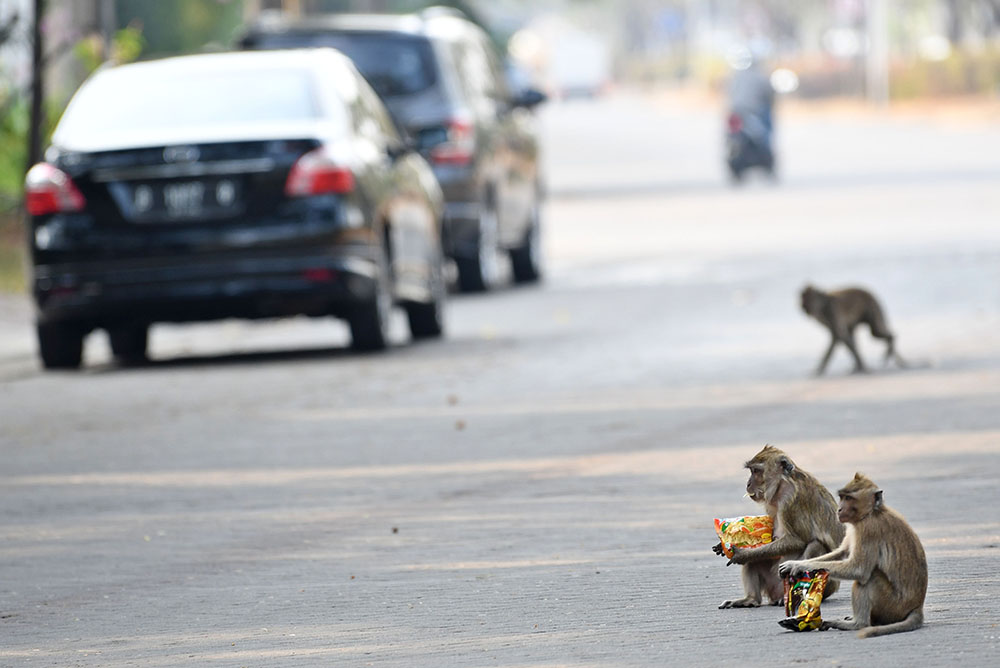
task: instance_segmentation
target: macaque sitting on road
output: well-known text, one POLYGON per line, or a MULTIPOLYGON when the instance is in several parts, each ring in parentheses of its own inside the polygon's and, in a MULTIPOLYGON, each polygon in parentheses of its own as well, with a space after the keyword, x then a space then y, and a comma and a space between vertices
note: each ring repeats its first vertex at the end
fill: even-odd
POLYGON ((919 538, 901 515, 883 504, 883 492, 870 480, 859 473, 838 493, 841 499, 838 511, 840 521, 849 525, 845 539, 839 548, 829 553, 811 559, 787 561, 780 565, 779 572, 784 577, 798 575, 805 571, 825 569, 831 578, 854 581, 852 592, 853 618, 823 622, 822 629, 858 630, 861 638, 914 630, 923 624, 923 605, 927 589, 928 575, 926 557, 919 538))
MULTIPOLYGON (((785 558, 806 559, 828 552, 842 541, 845 528, 837 522, 835 501, 830 492, 811 475, 798 467, 784 452, 771 446, 766 446, 744 465, 751 471, 746 490, 751 499, 763 505, 774 523, 774 537, 772 542, 758 547, 736 549, 730 562, 743 565, 742 577, 745 593, 743 598, 723 601, 719 609, 761 606, 765 593, 772 605, 779 605, 783 598, 783 583, 777 572, 778 561, 785 558)), ((837 589, 837 583, 830 582, 824 596, 832 595, 837 589)), ((712 548, 718 554, 722 554, 721 543, 712 548)))
POLYGON ((855 360, 854 373, 866 373, 867 369, 856 347, 854 335, 854 331, 858 325, 867 324, 873 337, 887 341, 887 348, 884 360, 885 365, 893 358, 900 367, 904 368, 908 365, 895 351, 893 334, 889 329, 882 309, 875 297, 869 291, 859 288, 847 288, 826 293, 808 284, 801 292, 801 307, 804 312, 824 325, 830 333, 831 341, 814 375, 823 375, 837 342, 843 343, 855 360))

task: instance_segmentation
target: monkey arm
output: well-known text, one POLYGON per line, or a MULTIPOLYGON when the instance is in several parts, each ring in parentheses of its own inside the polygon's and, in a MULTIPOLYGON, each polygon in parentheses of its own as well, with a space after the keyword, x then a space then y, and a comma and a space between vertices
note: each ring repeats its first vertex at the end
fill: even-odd
POLYGON ((743 564, 767 560, 773 560, 791 554, 800 554, 807 544, 793 535, 786 535, 774 541, 754 548, 734 549, 732 563, 743 564))
POLYGON ((779 566, 779 574, 783 577, 798 575, 806 571, 822 569, 832 572, 831 564, 844 564, 848 558, 850 553, 850 547, 846 542, 839 547, 831 552, 806 560, 790 560, 782 562, 779 566))
POLYGON ((863 583, 868 581, 874 568, 874 563, 870 564, 856 556, 843 560, 826 560, 819 558, 805 562, 808 566, 803 570, 811 570, 822 569, 828 571, 828 576, 838 579, 859 581, 863 583))
POLYGON ((806 571, 821 570, 827 570, 829 577, 841 580, 854 580, 864 583, 868 581, 876 565, 874 561, 866 558, 863 554, 848 554, 849 550, 847 547, 842 547, 832 553, 808 560, 785 562, 779 565, 779 574, 784 577, 798 575, 806 571))

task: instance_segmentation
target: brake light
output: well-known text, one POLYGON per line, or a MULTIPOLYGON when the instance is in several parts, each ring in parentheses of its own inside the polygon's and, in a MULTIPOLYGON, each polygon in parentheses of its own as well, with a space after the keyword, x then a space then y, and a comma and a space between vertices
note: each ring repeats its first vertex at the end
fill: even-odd
POLYGON ((54 213, 79 211, 83 209, 86 203, 84 197, 68 175, 63 171, 48 163, 40 163, 33 166, 28 172, 25 179, 25 203, 28 213, 33 216, 40 216, 54 213))
POLYGON ((463 119, 452 118, 445 123, 446 139, 430 149, 429 156, 432 163, 442 165, 466 165, 472 162, 475 152, 475 127, 469 122, 463 119))
POLYGON ((729 132, 734 133, 740 132, 743 128, 743 119, 739 114, 733 113, 728 116, 728 124, 729 132))
POLYGON ((355 182, 353 172, 348 168, 336 164, 322 147, 309 152, 300 157, 290 170, 285 186, 285 194, 292 197, 332 193, 341 194, 348 193, 354 190, 355 182))

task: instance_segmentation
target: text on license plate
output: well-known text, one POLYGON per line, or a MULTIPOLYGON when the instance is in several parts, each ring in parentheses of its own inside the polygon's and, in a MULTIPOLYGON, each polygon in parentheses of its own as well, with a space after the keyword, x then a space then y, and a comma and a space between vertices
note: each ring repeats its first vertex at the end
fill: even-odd
POLYGON ((163 214, 170 218, 190 218, 230 208, 236 204, 237 196, 237 187, 234 181, 227 179, 222 179, 211 184, 198 181, 171 183, 163 184, 159 199, 154 186, 145 184, 135 187, 133 191, 133 209, 137 215, 151 215, 160 207, 163 214))

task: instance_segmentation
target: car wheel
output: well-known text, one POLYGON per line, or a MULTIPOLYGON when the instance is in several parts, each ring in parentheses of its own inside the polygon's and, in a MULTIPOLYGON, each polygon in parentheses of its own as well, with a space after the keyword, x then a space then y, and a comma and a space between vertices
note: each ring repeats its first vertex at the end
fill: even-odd
POLYGON ((524 245, 511 250, 510 255, 514 280, 519 283, 534 282, 540 280, 542 273, 541 240, 541 232, 539 207, 536 201, 532 208, 530 226, 526 236, 524 245))
POLYGON ((479 292, 489 290, 496 285, 499 273, 499 268, 497 248, 498 241, 498 215, 494 206, 484 206, 479 221, 478 254, 473 258, 455 258, 458 271, 459 286, 462 292, 479 292))
POLYGON ((119 363, 126 365, 141 364, 147 360, 148 335, 148 325, 129 324, 108 328, 108 334, 113 355, 119 363))
POLYGON ((393 299, 389 266, 384 250, 381 250, 375 285, 375 294, 370 300, 359 305, 349 319, 353 349, 361 351, 372 351, 383 350, 388 346, 389 338, 388 333, 393 299))
POLYGON ((411 336, 414 340, 441 337, 444 331, 444 306, 446 298, 446 288, 443 273, 442 263, 439 259, 435 264, 434 273, 431 282, 431 301, 426 303, 416 302, 411 302, 406 305, 407 314, 411 336))
POLYGON ((83 341, 86 332, 83 327, 70 323, 37 324, 37 335, 41 360, 44 368, 49 369, 75 369, 80 367, 82 359, 83 341))

